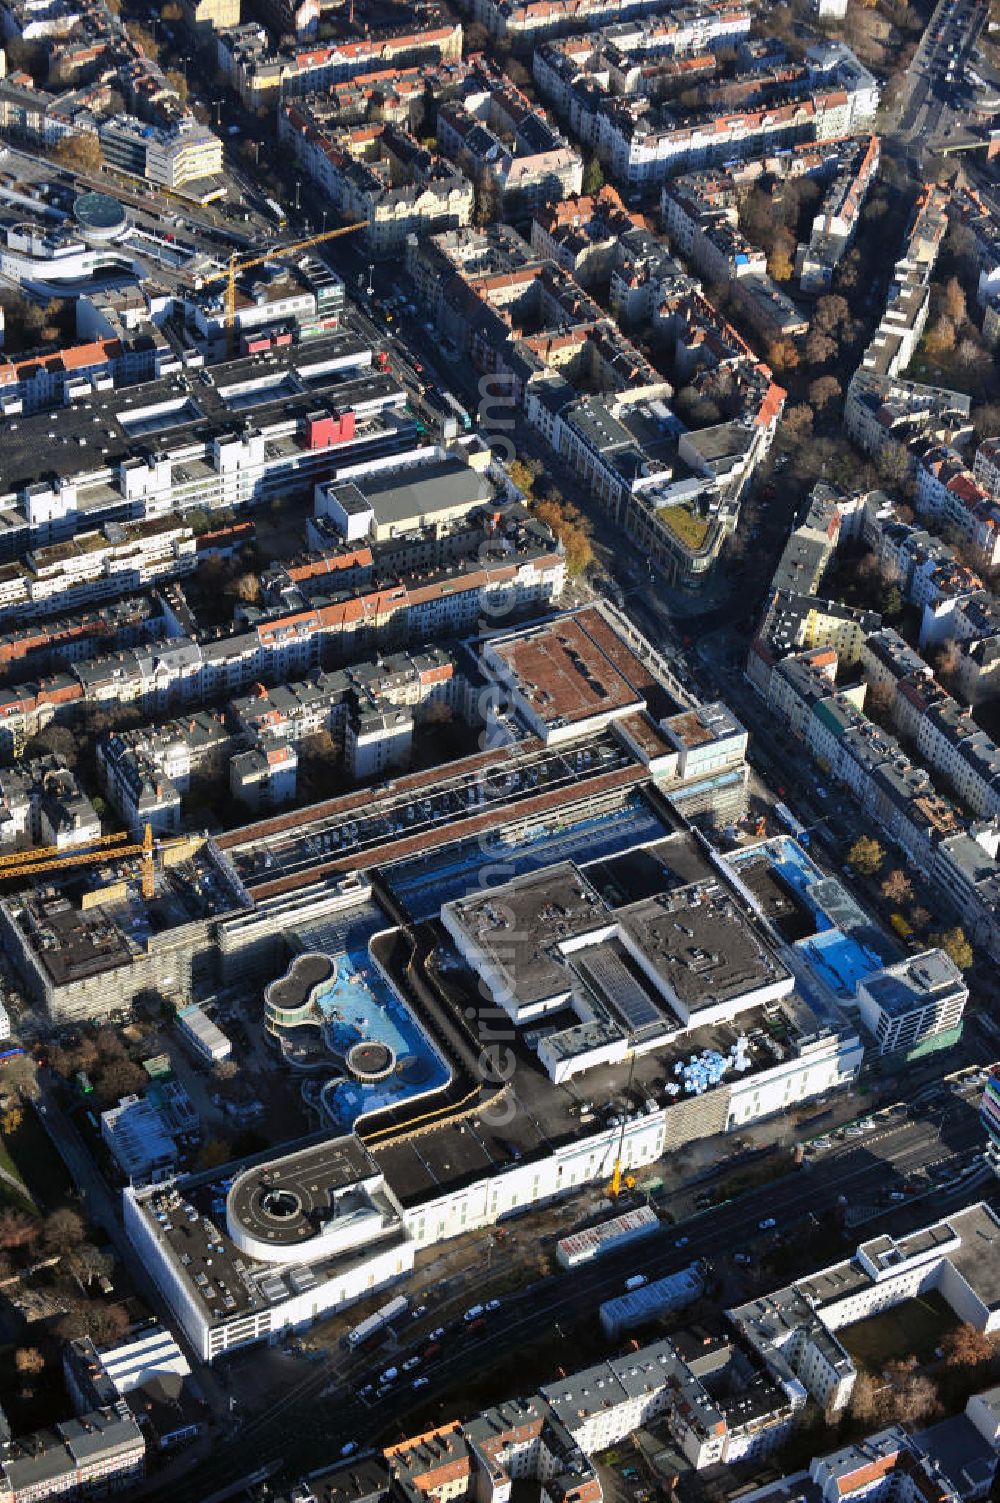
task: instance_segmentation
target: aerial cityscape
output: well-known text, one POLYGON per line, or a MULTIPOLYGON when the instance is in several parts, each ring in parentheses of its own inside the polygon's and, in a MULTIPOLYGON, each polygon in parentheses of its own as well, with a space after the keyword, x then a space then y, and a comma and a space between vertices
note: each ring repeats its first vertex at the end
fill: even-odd
POLYGON ((1000 0, 0 0, 0 1503, 107 1497, 176 1503, 969 1503, 1000 1492, 1000 0))

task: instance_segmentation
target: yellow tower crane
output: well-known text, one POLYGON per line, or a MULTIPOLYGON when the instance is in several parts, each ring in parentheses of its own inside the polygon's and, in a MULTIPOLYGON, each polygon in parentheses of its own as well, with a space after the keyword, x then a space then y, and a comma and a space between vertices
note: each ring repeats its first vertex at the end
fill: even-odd
POLYGON ((156 841, 151 826, 146 823, 141 843, 120 843, 128 840, 127 832, 122 832, 97 838, 82 849, 66 850, 52 846, 20 851, 0 858, 0 880, 16 877, 32 878, 38 874, 60 871, 72 867, 97 864, 102 861, 136 857, 141 858, 142 896, 148 902, 155 894, 155 852, 187 842, 185 837, 156 841))
POLYGON ((238 273, 254 268, 366 227, 366 222, 360 221, 320 233, 301 240, 273 247, 266 254, 240 259, 235 251, 231 254, 226 270, 201 278, 201 284, 207 286, 222 281, 226 282, 225 295, 225 323, 228 346, 231 352, 235 328, 236 298, 236 279, 238 273))
POLYGON ((613 1171, 608 1190, 613 1200, 617 1200, 623 1187, 630 1191, 635 1188, 635 1177, 631 1175, 623 1176, 622 1155, 629 1102, 628 1095, 634 1075, 635 1057, 634 1051, 629 1058, 629 1072, 625 1100, 622 1107, 622 1116, 619 1139, 613 1171))

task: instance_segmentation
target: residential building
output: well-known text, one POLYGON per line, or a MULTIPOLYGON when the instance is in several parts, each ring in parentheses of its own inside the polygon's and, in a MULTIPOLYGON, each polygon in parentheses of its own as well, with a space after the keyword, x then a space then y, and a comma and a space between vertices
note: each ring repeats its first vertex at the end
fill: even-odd
POLYGON ((255 21, 216 33, 217 65, 248 110, 275 107, 278 102, 321 91, 378 68, 393 71, 420 63, 461 62, 463 39, 461 23, 450 21, 446 24, 392 31, 375 28, 365 37, 297 49, 275 49, 264 27, 255 21))
POLYGON ((101 1135, 128 1183, 145 1183, 165 1177, 176 1170, 180 1154, 178 1145, 152 1102, 134 1095, 121 1098, 118 1106, 101 1113, 101 1135))
POLYGON ((959 1026, 969 993, 961 973, 947 954, 939 949, 913 955, 865 979, 858 988, 859 1015, 865 1027, 875 1040, 880 1054, 911 1049, 923 1040, 934 1035, 954 1032, 959 1026))
POLYGON ((885 1233, 859 1245, 854 1256, 726 1312, 740 1337, 761 1356, 775 1378, 799 1382, 818 1403, 836 1413, 849 1403, 857 1373, 856 1366, 836 1333, 840 1328, 935 1289, 959 1318, 986 1333, 1000 1327, 1000 1309, 984 1277, 990 1248, 1000 1245, 1000 1221, 990 1207, 981 1202, 898 1238, 885 1233))
POLYGON ((368 124, 324 130, 322 118, 307 100, 282 100, 278 120, 279 141, 293 152, 294 158, 348 222, 364 222, 368 248, 376 257, 401 251, 409 235, 426 236, 469 224, 474 204, 474 185, 444 156, 425 148, 402 126, 391 124, 368 124))
POLYGON ((91 801, 81 789, 74 773, 59 757, 49 755, 17 763, 16 767, 0 769, 0 848, 7 851, 37 846, 51 846, 64 849, 93 843, 101 834, 101 821, 91 801))
POLYGON ((521 214, 549 203, 558 203, 582 191, 583 159, 539 109, 535 109, 525 95, 502 73, 481 60, 475 64, 456 96, 438 106, 436 132, 441 151, 457 163, 478 185, 493 188, 507 211, 521 214))

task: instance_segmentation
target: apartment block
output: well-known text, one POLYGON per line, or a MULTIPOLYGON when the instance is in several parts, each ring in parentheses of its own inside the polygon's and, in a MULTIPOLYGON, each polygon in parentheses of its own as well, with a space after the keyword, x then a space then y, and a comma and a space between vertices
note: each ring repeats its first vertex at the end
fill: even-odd
POLYGON ((101 833, 101 821, 91 801, 81 789, 74 773, 60 758, 50 755, 19 762, 17 766, 0 770, 0 848, 8 851, 44 845, 65 849, 93 842, 101 833))
POLYGON ((477 184, 490 184, 508 211, 523 213, 549 203, 558 203, 582 191, 583 160, 569 142, 506 76, 482 61, 475 65, 456 97, 438 106, 436 132, 441 151, 457 163, 477 184))
MULTIPOLYGON (((949 189, 936 184, 927 184, 921 191, 910 217, 901 254, 896 262, 883 314, 878 328, 867 348, 848 390, 844 419, 849 436, 867 448, 873 431, 868 421, 855 410, 864 393, 882 391, 904 372, 911 360, 926 324, 929 310, 929 283, 948 227, 949 189)), ((932 389, 928 396, 932 403, 936 400, 932 389)))
POLYGON ((641 98, 621 97, 608 88, 600 33, 584 39, 543 43, 533 54, 533 69, 539 89, 568 119, 577 139, 596 152, 615 182, 644 188, 689 170, 721 165, 737 158, 843 137, 861 129, 875 114, 880 93, 874 79, 843 43, 821 43, 810 48, 804 66, 779 70, 776 92, 769 98, 755 67, 747 79, 749 105, 720 116, 710 106, 679 118, 676 111, 641 98))
POLYGON ((298 163, 348 221, 365 223, 368 249, 377 256, 401 251, 410 235, 426 236, 469 224, 475 199, 472 183, 447 158, 424 147, 403 127, 391 124, 365 124, 326 130, 310 100, 283 102, 279 110, 279 140, 290 149, 298 163))
POLYGON ((463 34, 460 23, 389 32, 376 30, 364 38, 298 49, 275 49, 264 27, 255 21, 216 33, 217 64, 247 109, 272 108, 282 101, 316 92, 323 92, 354 77, 378 69, 395 70, 423 63, 460 62, 462 55, 463 34))
POLYGON ((880 155, 878 138, 872 135, 861 139, 855 151, 839 164, 834 180, 826 190, 819 210, 812 222, 809 241, 797 248, 795 265, 802 292, 817 296, 831 288, 834 270, 852 244, 860 219, 860 214, 869 188, 878 170, 880 155))

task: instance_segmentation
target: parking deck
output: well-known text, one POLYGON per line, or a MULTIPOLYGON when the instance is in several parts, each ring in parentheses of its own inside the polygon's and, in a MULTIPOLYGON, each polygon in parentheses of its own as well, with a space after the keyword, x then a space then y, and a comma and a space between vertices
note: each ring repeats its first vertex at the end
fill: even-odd
POLYGON ((460 760, 446 773, 418 774, 394 780, 381 791, 369 789, 301 811, 245 827, 219 839, 249 891, 258 899, 293 890, 327 875, 367 867, 380 867, 471 836, 485 835, 511 820, 552 813, 561 808, 586 808, 588 800, 617 789, 626 790, 648 776, 608 731, 556 748, 544 748, 535 740, 460 760))

